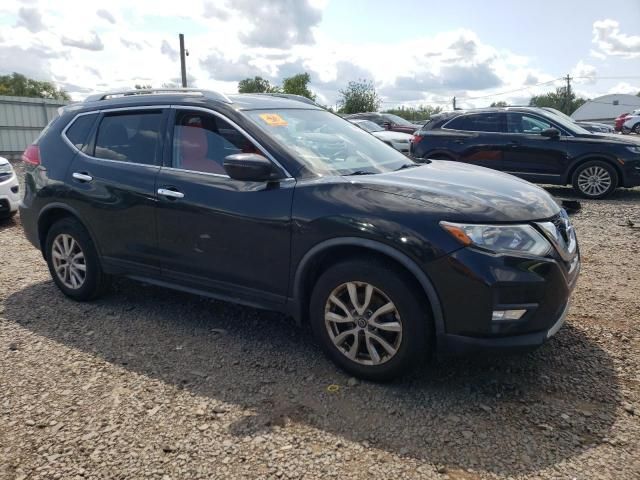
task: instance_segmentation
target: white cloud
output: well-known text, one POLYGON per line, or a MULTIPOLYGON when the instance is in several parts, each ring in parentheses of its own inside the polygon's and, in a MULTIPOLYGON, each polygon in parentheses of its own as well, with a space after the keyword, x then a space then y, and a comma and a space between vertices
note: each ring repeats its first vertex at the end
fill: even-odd
POLYGON ((61 37, 61 41, 62 45, 88 50, 95 51, 99 51, 104 49, 104 45, 97 33, 93 32, 89 35, 86 35, 82 37, 75 37, 71 38, 66 36, 61 37))
POLYGON ((116 22, 115 18, 108 10, 104 9, 99 9, 95 12, 98 16, 112 24, 115 24, 116 22))
POLYGON ((20 8, 18 12, 18 20, 15 26, 21 26, 33 33, 41 31, 45 29, 40 12, 35 8, 20 8))
POLYGON ((632 85, 626 82, 621 82, 614 86, 609 89, 608 93, 615 94, 615 93, 622 94, 628 94, 635 95, 640 92, 640 84, 632 85))
POLYGON ((610 19, 595 21, 593 27, 593 42, 601 52, 607 55, 618 56, 625 58, 634 58, 640 56, 640 35, 629 35, 621 32, 617 21, 610 19))

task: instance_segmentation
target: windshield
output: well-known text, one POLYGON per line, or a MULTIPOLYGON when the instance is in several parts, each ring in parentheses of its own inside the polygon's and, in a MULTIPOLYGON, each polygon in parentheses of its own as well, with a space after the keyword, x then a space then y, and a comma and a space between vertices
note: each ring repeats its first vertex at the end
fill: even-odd
POLYGON ((415 125, 408 121, 403 118, 393 114, 384 114, 385 119, 387 119, 394 123, 394 124, 402 126, 411 126, 415 125))
POLYGON ((291 152, 310 170, 321 175, 356 175, 382 173, 397 170, 412 162, 405 156, 355 125, 329 112, 322 110, 288 109, 279 109, 275 110, 254 110, 245 112, 260 128, 291 152))
POLYGON ((352 122, 367 131, 370 132, 385 131, 385 129, 375 123, 371 121, 366 120, 362 120, 362 121, 361 122, 360 120, 352 122))
POLYGON ((575 123, 575 121, 570 117, 566 117, 570 120, 567 120, 562 116, 547 111, 551 117, 553 121, 559 124, 567 130, 572 133, 577 134, 592 134, 590 132, 579 125, 575 123))

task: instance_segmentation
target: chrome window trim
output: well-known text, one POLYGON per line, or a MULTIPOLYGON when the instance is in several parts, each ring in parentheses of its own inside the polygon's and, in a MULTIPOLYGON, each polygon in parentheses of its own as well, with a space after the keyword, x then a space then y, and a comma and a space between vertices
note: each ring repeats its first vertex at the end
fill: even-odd
POLYGON ((78 117, 86 115, 94 114, 109 113, 115 111, 125 111, 130 110, 134 111, 143 110, 166 109, 171 107, 168 105, 163 105, 151 106, 126 107, 122 107, 106 109, 97 109, 76 114, 73 118, 62 131, 61 134, 63 141, 78 153, 88 158, 99 161, 112 162, 123 164, 147 166, 148 167, 161 167, 161 165, 151 165, 142 163, 108 159, 101 158, 89 155, 76 147, 66 135, 67 130, 73 125, 78 117))
MULTIPOLYGON (((171 105, 170 108, 177 110, 189 110, 200 111, 211 114, 229 123, 232 127, 236 129, 248 140, 264 154, 269 160, 280 168, 284 172, 286 176, 285 178, 293 178, 293 177, 284 166, 279 163, 270 153, 245 130, 223 114, 209 108, 184 105, 171 105)), ((199 173, 209 173, 207 172, 199 172, 195 170, 181 169, 174 167, 168 167, 176 170, 180 170, 199 173)), ((212 174, 223 177, 230 178, 228 175, 212 174)), ((172 153, 171 163, 173 166, 173 151, 172 153)), ((172 139, 173 137, 173 131, 172 133, 172 139)))
MULTIPOLYGON (((195 170, 191 170, 173 167, 162 166, 161 168, 163 172, 167 170, 169 171, 182 172, 192 174, 202 175, 222 178, 227 179, 232 179, 228 175, 212 173, 210 172, 204 172, 195 170)), ((276 181, 280 182, 286 182, 296 180, 292 177, 287 177, 276 181)))

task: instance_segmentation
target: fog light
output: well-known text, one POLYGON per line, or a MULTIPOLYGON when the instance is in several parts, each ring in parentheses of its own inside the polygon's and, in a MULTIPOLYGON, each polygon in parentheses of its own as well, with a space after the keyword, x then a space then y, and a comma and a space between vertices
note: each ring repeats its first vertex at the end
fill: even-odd
POLYGON ((512 310, 494 310, 492 314, 492 321, 501 321, 518 320, 526 313, 527 309, 516 309, 512 310))

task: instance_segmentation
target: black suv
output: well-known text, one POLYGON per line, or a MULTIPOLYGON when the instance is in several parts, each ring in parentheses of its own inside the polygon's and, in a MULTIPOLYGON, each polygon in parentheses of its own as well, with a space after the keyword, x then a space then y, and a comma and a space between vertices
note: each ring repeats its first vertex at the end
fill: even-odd
POLYGON ((325 351, 337 364, 354 375, 376 380, 393 378, 432 352, 538 346, 562 326, 580 267, 576 236, 565 213, 544 190, 520 179, 486 169, 439 160, 419 165, 353 124, 325 110, 295 100, 263 95, 223 95, 205 91, 135 92, 91 96, 84 103, 67 106, 23 156, 26 164, 25 191, 20 210, 26 236, 43 254, 56 285, 71 298, 88 301, 103 292, 111 275, 121 275, 166 287, 288 313, 299 322, 309 322, 325 351))
POLYGON ((456 111, 438 115, 415 134, 410 151, 415 158, 443 159, 460 161, 504 171, 536 183, 566 185, 571 183, 577 192, 588 198, 596 199, 606 197, 618 187, 632 187, 640 185, 640 143, 617 135, 594 135, 576 124, 543 109, 528 107, 508 107, 466 111, 456 111))

